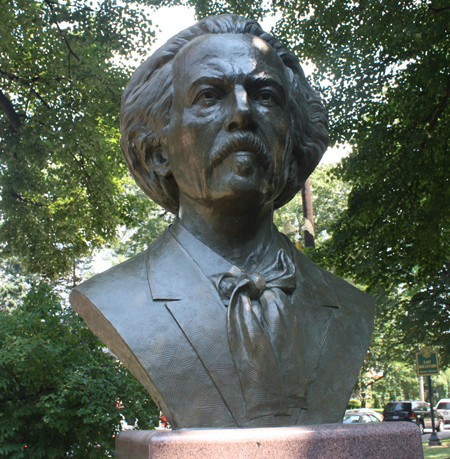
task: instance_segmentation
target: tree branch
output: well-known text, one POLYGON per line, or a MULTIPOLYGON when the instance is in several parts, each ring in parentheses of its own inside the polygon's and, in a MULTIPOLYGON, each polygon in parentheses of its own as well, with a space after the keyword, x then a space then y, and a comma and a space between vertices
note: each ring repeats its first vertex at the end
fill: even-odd
POLYGON ((428 127, 428 132, 432 132, 437 123, 440 116, 445 109, 448 101, 450 97, 450 79, 447 84, 446 92, 443 99, 438 106, 435 115, 430 123, 428 127))
POLYGON ((22 196, 17 193, 13 192, 12 195, 12 197, 22 202, 29 204, 31 204, 38 207, 43 207, 43 204, 41 204, 35 201, 29 199, 22 196))
POLYGON ((11 102, 0 89, 0 105, 8 117, 10 123, 10 127, 13 132, 17 131, 21 124, 19 117, 14 108, 11 102))
POLYGON ((69 56, 72 55, 79 61, 80 61, 79 57, 73 51, 67 38, 60 27, 58 21, 56 20, 56 16, 54 12, 54 4, 56 3, 49 0, 44 0, 45 2, 49 7, 51 11, 55 17, 55 23, 59 31, 59 32, 63 39, 69 51, 69 56))
POLYGON ((30 88, 30 92, 32 92, 43 104, 43 105, 49 109, 51 109, 51 108, 38 92, 33 87, 33 83, 37 81, 40 77, 36 77, 31 79, 27 79, 5 72, 0 69, 0 74, 10 79, 10 80, 17 81, 30 88))
POLYGON ((26 78, 20 77, 16 75, 6 72, 1 69, 0 70, 0 74, 6 77, 11 80, 18 81, 27 86, 31 88, 32 84, 39 80, 40 76, 28 79, 26 78))
POLYGON ((383 371, 383 375, 377 378, 372 380, 372 381, 367 384, 366 385, 367 389, 370 386, 372 386, 377 382, 385 377, 385 375, 383 371))
POLYGON ((450 11, 450 6, 448 6, 441 8, 433 8, 433 7, 429 5, 429 9, 435 13, 440 13, 446 11, 450 11))

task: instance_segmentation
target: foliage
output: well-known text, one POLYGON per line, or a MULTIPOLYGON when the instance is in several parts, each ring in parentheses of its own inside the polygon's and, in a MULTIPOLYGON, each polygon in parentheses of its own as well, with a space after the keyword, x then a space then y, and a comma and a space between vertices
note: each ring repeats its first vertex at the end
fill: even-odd
POLYGON ((129 195, 134 196, 137 202, 145 206, 145 211, 140 212, 138 207, 136 210, 135 222, 131 228, 124 228, 118 239, 111 244, 109 246, 114 264, 128 259, 144 250, 159 236, 169 223, 173 221, 174 215, 168 212, 154 202, 148 199, 140 189, 130 179, 129 188, 129 195))
POLYGON ((393 2, 386 0, 374 2, 292 0, 280 3, 283 16, 275 30, 281 39, 293 47, 301 59, 310 59, 317 67, 315 80, 326 100, 330 113, 332 138, 336 141, 350 141, 354 146, 353 152, 340 166, 337 175, 352 187, 347 209, 336 222, 326 256, 341 275, 356 277, 361 283, 389 288, 403 283, 415 287, 428 284, 428 279, 436 274, 450 258, 450 180, 447 172, 450 166, 448 135, 449 130, 450 64, 450 9, 445 1, 415 2, 408 0, 393 2))
MULTIPOLYGON (((319 245, 329 237, 328 229, 346 207, 346 199, 349 188, 340 180, 330 175, 334 165, 328 164, 318 166, 310 178, 312 199, 314 212, 314 228, 316 239, 316 244, 319 245)), ((300 222, 300 227, 303 218, 302 201, 301 193, 298 193, 293 200, 275 212, 274 221, 276 225, 282 232, 287 222, 291 222, 294 227, 296 222, 300 222)), ((314 252, 307 253, 316 261, 316 257, 314 252)))
POLYGON ((361 402, 359 400, 351 399, 350 399, 347 405, 347 409, 357 409, 361 408, 361 402))
POLYGON ((416 293, 401 306, 408 311, 397 320, 398 328, 403 332, 404 336, 403 343, 411 345, 419 342, 422 346, 427 345, 439 351, 439 358, 441 367, 446 368, 450 366, 450 264, 447 264, 443 270, 435 277, 431 279, 428 284, 416 293))
POLYGON ((415 355, 421 347, 427 345, 438 351, 441 369, 449 368, 450 362, 449 347, 450 343, 449 332, 449 295, 448 272, 442 272, 441 277, 422 290, 412 295, 408 290, 395 294, 387 292, 381 289, 372 291, 372 295, 377 305, 374 332, 365 363, 365 371, 386 375, 393 371, 396 362, 403 362, 415 368, 415 355))
POLYGON ((450 397, 450 368, 443 371, 441 370, 439 375, 432 377, 432 382, 433 392, 435 404, 441 399, 450 397))
POLYGON ((383 408, 388 401, 394 399, 404 399, 411 398, 411 394, 418 395, 418 378, 415 372, 415 354, 418 350, 417 341, 405 343, 405 332, 399 328, 397 324, 399 317, 403 317, 406 311, 404 303, 400 308, 401 298, 387 296, 384 291, 380 290, 373 295, 377 306, 375 319, 374 330, 366 358, 355 386, 355 390, 358 394, 363 406, 367 403, 376 408, 383 408))
MULTIPOLYGON (((381 408, 390 400, 395 398, 400 399, 417 398, 419 385, 419 381, 416 371, 416 354, 422 346, 427 345, 439 351, 439 357, 441 370, 439 376, 432 378, 435 397, 435 402, 440 398, 446 397, 450 390, 450 376, 448 348, 448 329, 445 324, 448 318, 442 317, 445 312, 438 303, 433 302, 433 296, 443 294, 431 289, 431 294, 423 292, 417 296, 428 304, 419 308, 411 304, 412 300, 408 295, 388 296, 380 290, 374 297, 377 305, 377 312, 375 322, 375 329, 362 371, 357 383, 357 388, 362 398, 367 397, 375 407, 381 408)), ((447 287, 445 295, 449 292, 447 287)))
POLYGON ((22 304, 10 310, 0 311, 0 457, 15 458, 29 457, 44 458, 57 458, 61 457, 86 458, 110 457, 114 448, 114 436, 120 428, 121 415, 139 418, 139 427, 148 428, 150 421, 157 423, 158 410, 140 383, 116 360, 109 354, 105 353, 102 345, 71 310, 63 307, 61 298, 54 294, 48 285, 40 284, 32 288, 22 304), (120 401, 124 409, 117 409, 120 401))
POLYGON ((130 75, 131 69, 121 62, 131 57, 131 52, 147 54, 154 33, 149 30, 150 21, 141 6, 145 0, 101 0, 95 3, 84 0, 12 0, 0 2, 0 86, 0 189, 0 239, 4 257, 19 256, 27 272, 37 272, 53 278, 68 272, 76 258, 89 255, 93 249, 114 238, 118 224, 131 224, 137 208, 141 210, 143 205, 133 196, 128 196, 121 182, 127 173, 118 145, 118 117, 121 92, 130 75))
POLYGON ((419 349, 418 343, 416 339, 407 340, 408 336, 407 331, 399 327, 398 323, 407 313, 407 302, 400 296, 393 297, 387 295, 382 290, 377 292, 372 296, 376 303, 375 333, 373 334, 365 364, 366 366, 366 371, 371 371, 378 374, 386 374, 390 372, 395 362, 401 361, 413 366, 415 362, 415 354, 419 349))
MULTIPOLYGON (((320 246, 314 258, 338 274, 368 286, 373 295, 383 292, 384 302, 378 302, 379 322, 376 329, 380 341, 377 352, 383 354, 383 347, 410 361, 418 346, 427 344, 438 349, 443 366, 448 365, 450 344, 449 330, 448 263, 450 259, 450 160, 448 134, 450 130, 450 8, 445 1, 413 2, 409 0, 369 2, 288 0, 278 3, 282 15, 275 32, 285 43, 294 48, 301 59, 311 60, 316 66, 314 81, 325 99, 330 115, 331 136, 334 141, 349 141, 353 146, 353 152, 333 173, 351 188, 347 207, 332 223, 330 231, 333 235, 320 246), (387 331, 392 338, 390 344, 385 341, 387 331)), ((386 354, 379 356, 384 364, 390 363, 386 354)))
POLYGON ((415 400, 419 399, 419 380, 414 366, 408 365, 403 362, 393 362, 391 371, 377 381, 373 388, 372 397, 372 405, 377 408, 383 408, 391 400, 415 400))
MULTIPOLYGON (((255 19, 261 19, 272 11, 270 3, 265 1, 255 0, 235 1, 237 0, 185 0, 183 3, 194 8, 197 16, 199 19, 207 16, 227 13, 231 13, 255 19)), ((165 4, 173 4, 180 3, 177 1, 169 1, 165 4)))
POLYGON ((24 274, 20 264, 17 259, 13 258, 14 259, 0 259, 0 311, 7 308, 11 308, 17 305, 24 297, 29 289, 29 283, 32 279, 30 277, 24 274))

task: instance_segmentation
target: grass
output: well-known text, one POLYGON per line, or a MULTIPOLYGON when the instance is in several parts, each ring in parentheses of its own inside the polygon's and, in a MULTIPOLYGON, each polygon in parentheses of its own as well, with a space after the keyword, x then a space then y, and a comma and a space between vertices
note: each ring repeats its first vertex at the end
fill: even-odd
POLYGON ((450 459, 450 437, 445 439, 441 439, 442 446, 438 446, 428 447, 428 441, 424 442, 423 441, 424 459, 450 459))

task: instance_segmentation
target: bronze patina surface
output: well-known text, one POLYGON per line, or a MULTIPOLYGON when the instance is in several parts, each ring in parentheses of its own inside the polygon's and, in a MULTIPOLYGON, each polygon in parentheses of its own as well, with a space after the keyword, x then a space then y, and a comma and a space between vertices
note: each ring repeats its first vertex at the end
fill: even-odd
POLYGON ((373 326, 374 307, 371 299, 348 283, 316 266, 273 226, 273 211, 293 198, 319 162, 328 144, 327 115, 319 97, 309 85, 295 56, 253 21, 232 14, 207 18, 172 38, 136 70, 123 95, 121 116, 122 148, 130 171, 145 194, 178 216, 176 220, 147 250, 133 258, 81 284, 71 294, 72 305, 92 329, 144 385, 174 428, 288 426, 340 422, 367 350, 373 326))

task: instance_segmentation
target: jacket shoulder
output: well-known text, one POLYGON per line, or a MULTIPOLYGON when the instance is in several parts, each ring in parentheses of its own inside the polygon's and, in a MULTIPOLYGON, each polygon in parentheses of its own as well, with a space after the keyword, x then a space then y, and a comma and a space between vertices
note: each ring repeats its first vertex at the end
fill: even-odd
POLYGON ((305 255, 296 249, 295 257, 297 269, 300 271, 300 276, 306 296, 313 296, 320 299, 322 302, 321 306, 337 307, 350 313, 362 314, 370 317, 374 317, 375 304, 371 297, 345 280, 324 269, 313 262, 305 255))
POLYGON ((93 333, 111 350, 145 387, 161 410, 170 416, 171 412, 150 374, 145 361, 136 352, 140 347, 139 343, 143 341, 154 332, 153 308, 155 305, 152 300, 148 283, 146 264, 147 250, 132 258, 84 282, 71 291, 70 301, 73 308, 84 320, 93 333))
POLYGON ((106 271, 96 275, 77 286, 72 292, 71 297, 71 303, 75 291, 90 299, 98 308, 104 305, 110 305, 124 300, 126 304, 130 304, 130 296, 142 289, 148 284, 147 277, 146 262, 147 250, 111 268, 106 271))
POLYGON ((88 326, 109 348, 112 352, 119 356, 121 360, 125 362, 129 356, 129 348, 120 334, 120 330, 124 323, 131 322, 137 316, 143 305, 151 303, 151 297, 148 285, 145 266, 146 252, 142 252, 136 256, 112 268, 89 279, 73 289, 70 295, 70 302, 72 307, 84 320, 88 326))

